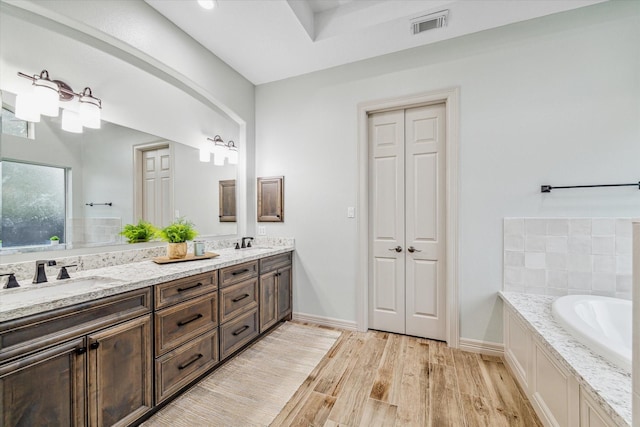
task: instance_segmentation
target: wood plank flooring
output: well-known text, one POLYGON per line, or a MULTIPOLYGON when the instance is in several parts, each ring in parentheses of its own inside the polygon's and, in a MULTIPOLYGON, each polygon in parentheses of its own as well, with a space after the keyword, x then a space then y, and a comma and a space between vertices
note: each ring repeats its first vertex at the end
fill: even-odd
POLYGON ((523 395, 505 366, 501 358, 470 353, 448 348, 445 343, 375 331, 363 333, 346 331, 338 340, 299 388, 270 426, 322 426, 326 427, 389 426, 516 427, 542 427, 527 399, 523 395))

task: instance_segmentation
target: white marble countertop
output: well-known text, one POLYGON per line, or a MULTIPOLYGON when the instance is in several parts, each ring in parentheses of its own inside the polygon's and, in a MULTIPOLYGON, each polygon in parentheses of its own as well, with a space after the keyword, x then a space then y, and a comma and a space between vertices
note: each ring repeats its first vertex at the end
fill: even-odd
POLYGON ((593 394, 599 402, 601 407, 612 419, 618 426, 631 426, 632 401, 631 373, 624 371, 592 352, 586 347, 579 343, 554 320, 551 311, 551 304, 558 297, 511 292, 499 292, 502 300, 515 311, 524 322, 529 324, 549 352, 557 357, 566 369, 576 377, 579 383, 593 394))
POLYGON ((215 250, 220 256, 215 258, 167 264, 157 264, 150 260, 81 271, 75 273, 70 269, 70 279, 60 281, 50 277, 50 282, 35 285, 24 281, 20 281, 21 288, 0 289, 0 322, 14 319, 109 296, 210 271, 277 254, 293 251, 294 246, 273 246, 271 247, 256 247, 242 250, 226 249, 215 250))

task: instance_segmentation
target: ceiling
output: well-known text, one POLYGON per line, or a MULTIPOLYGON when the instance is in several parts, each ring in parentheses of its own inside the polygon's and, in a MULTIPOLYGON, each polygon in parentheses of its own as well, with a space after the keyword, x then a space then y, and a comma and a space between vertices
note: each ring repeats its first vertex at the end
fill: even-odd
POLYGON ((257 85, 436 42, 518 22, 602 2, 607 0, 217 0, 217 6, 211 11, 200 7, 196 0, 144 0, 151 6, 253 83, 257 85), (442 11, 449 10, 447 26, 415 35, 411 35, 410 22, 414 18, 442 11))

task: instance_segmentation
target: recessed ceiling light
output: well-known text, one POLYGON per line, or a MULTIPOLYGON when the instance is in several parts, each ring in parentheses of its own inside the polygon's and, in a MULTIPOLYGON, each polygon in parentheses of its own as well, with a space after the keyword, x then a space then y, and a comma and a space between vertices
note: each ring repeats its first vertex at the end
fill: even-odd
POLYGON ((203 8, 207 10, 211 10, 215 8, 216 5, 214 0, 198 0, 198 4, 203 8))

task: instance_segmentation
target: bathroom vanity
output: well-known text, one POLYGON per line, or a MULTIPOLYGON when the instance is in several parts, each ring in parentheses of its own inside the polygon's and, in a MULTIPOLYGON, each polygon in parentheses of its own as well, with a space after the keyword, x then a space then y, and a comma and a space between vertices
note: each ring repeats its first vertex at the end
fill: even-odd
POLYGON ((218 258, 162 266, 146 261, 80 272, 75 280, 83 284, 98 277, 103 278, 95 288, 87 287, 68 292, 64 287, 74 287, 74 278, 63 284, 49 284, 35 289, 21 288, 5 294, 8 302, 0 302, 0 360, 1 426, 70 425, 129 425, 138 423, 187 387, 266 332, 280 321, 291 318, 292 296, 292 246, 238 251, 223 250, 218 258), (21 292, 21 302, 12 301, 15 292, 21 292))

